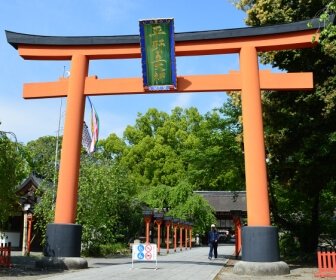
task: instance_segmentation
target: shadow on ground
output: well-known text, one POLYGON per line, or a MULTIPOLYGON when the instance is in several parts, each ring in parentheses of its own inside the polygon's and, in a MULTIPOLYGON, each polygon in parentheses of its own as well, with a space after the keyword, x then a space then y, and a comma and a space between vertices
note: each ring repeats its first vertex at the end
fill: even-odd
POLYGON ((61 269, 45 269, 37 268, 35 267, 35 263, 38 258, 37 256, 11 256, 11 267, 8 267, 0 266, 0 278, 5 277, 15 277, 32 276, 54 274, 62 273, 65 271, 61 269))

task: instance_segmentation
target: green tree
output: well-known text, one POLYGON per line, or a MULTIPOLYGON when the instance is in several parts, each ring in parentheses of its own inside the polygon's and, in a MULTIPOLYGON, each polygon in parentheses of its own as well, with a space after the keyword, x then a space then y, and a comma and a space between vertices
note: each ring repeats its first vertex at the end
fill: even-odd
POLYGON ((104 139, 100 140, 98 148, 100 153, 103 158, 120 160, 122 156, 124 151, 127 147, 126 143, 121 139, 114 133, 113 133, 108 136, 106 140, 104 139))
MULTIPOLYGON (((98 251, 104 246, 119 241, 126 242, 129 238, 138 234, 143 222, 142 209, 147 206, 173 212, 181 218, 193 220, 195 224, 194 228, 200 233, 205 230, 204 225, 215 222, 214 211, 203 198, 193 193, 193 189, 244 189, 243 170, 243 155, 235 139, 236 135, 234 120, 235 116, 226 117, 224 108, 205 116, 200 115, 196 107, 184 110, 178 107, 173 110, 171 115, 151 108, 143 115, 139 113, 135 126, 128 126, 122 139, 112 134, 105 140, 100 140, 97 151, 90 157, 82 150, 78 195, 77 222, 83 225, 83 240, 87 250, 98 251)), ((30 162, 34 163, 35 168, 46 174, 44 166, 49 164, 48 158, 52 158, 48 152, 54 148, 47 139, 38 139, 42 141, 31 142, 29 148, 30 162)), ((55 197, 55 188, 44 188, 42 208, 37 212, 47 218, 41 221, 43 230, 53 215, 53 197, 55 197)))
MULTIPOLYGON (((261 62, 291 72, 313 72, 315 87, 313 91, 285 92, 268 91, 263 93, 263 102, 266 147, 267 151, 270 199, 273 220, 283 231, 289 231, 298 238, 301 256, 315 253, 319 237, 328 228, 323 224, 333 216, 329 201, 324 199, 326 193, 332 195, 329 200, 334 201, 335 191, 335 152, 336 144, 334 139, 335 129, 335 72, 334 53, 319 44, 316 48, 260 53, 261 62)), ((238 8, 243 10, 247 13, 246 24, 253 26, 269 25, 311 19, 324 8, 324 1, 282 1, 278 0, 270 1, 243 0, 234 1, 238 8)))
POLYGON ((243 155, 240 144, 236 139, 241 130, 241 126, 238 122, 238 115, 233 106, 228 105, 203 116, 194 108, 184 109, 177 107, 169 115, 156 109, 150 109, 143 115, 139 113, 135 126, 128 126, 124 133, 123 140, 119 139, 113 134, 106 141, 102 142, 104 153, 116 159, 129 170, 136 185, 139 198, 145 202, 151 209, 156 208, 175 217, 189 220, 194 222, 194 231, 203 234, 207 229, 207 225, 215 222, 214 211, 203 197, 193 193, 193 190, 241 190, 245 188, 244 175, 244 164, 243 155))
MULTIPOLYGON (((233 116, 229 117, 229 113, 228 106, 224 105, 223 107, 205 115, 204 120, 200 124, 199 130, 195 133, 190 144, 190 148, 184 150, 182 155, 185 161, 189 162, 188 173, 188 180, 199 190, 242 190, 245 188, 244 165, 244 159, 240 144, 236 139, 238 131, 232 127, 233 123, 233 116)), ((234 120, 235 125, 238 120, 234 120)))
POLYGON ((208 225, 216 221, 214 209, 209 204, 202 196, 193 192, 193 187, 186 182, 182 181, 175 187, 170 187, 162 185, 158 186, 143 194, 141 198, 151 209, 155 208, 166 213, 167 216, 170 216, 194 223, 193 230, 198 233, 203 234, 207 231, 208 225))
POLYGON ((45 242, 45 237, 47 225, 54 222, 55 207, 56 193, 56 187, 49 179, 44 179, 40 184, 36 191, 36 195, 39 196, 39 203, 35 204, 34 211, 34 215, 36 219, 35 222, 35 227, 39 229, 41 233, 43 246, 45 242))
POLYGON ((7 136, 13 133, 0 132, 0 201, 1 208, 0 223, 0 231, 4 229, 5 224, 8 220, 8 218, 14 214, 19 208, 19 198, 16 194, 16 192, 20 183, 29 173, 30 171, 28 166, 22 155, 22 145, 16 142, 14 142, 7 136))
POLYGON ((151 108, 143 115, 139 114, 135 126, 128 126, 124 132, 123 141, 112 134, 103 144, 105 153, 111 153, 113 157, 118 158, 123 165, 130 169, 133 178, 139 188, 140 193, 143 189, 160 185, 175 186, 180 182, 185 180, 192 184, 197 189, 217 190, 244 189, 244 175, 243 154, 236 139, 237 132, 232 127, 234 118, 228 118, 223 114, 227 112, 223 109, 202 116, 196 108, 183 109, 176 107, 170 115, 151 108))
MULTIPOLYGON (((82 236, 82 240, 84 247, 85 254, 92 255, 97 255, 108 254, 108 250, 112 250, 113 244, 120 243, 125 244, 132 237, 138 234, 141 228, 142 222, 142 211, 144 207, 143 203, 135 198, 135 188, 127 171, 113 160, 105 158, 103 152, 99 151, 92 156, 89 156, 83 152, 81 159, 79 181, 76 223, 83 225, 82 236)), ((38 226, 44 236, 48 224, 53 222, 55 207, 56 187, 49 181, 45 179, 39 187, 38 193, 41 197, 40 201, 35 208, 35 215, 37 219, 38 226)))
POLYGON ((25 156, 32 170, 42 178, 47 178, 52 181, 53 181, 58 168, 57 168, 59 161, 59 153, 55 159, 56 155, 56 143, 58 140, 58 151, 61 151, 62 138, 58 139, 53 136, 44 136, 36 140, 28 142, 25 148, 25 156), (56 168, 55 165, 55 161, 56 159, 56 168))
POLYGON ((185 168, 180 156, 182 146, 178 143, 181 132, 177 123, 169 119, 169 115, 156 109, 149 109, 145 116, 140 114, 134 127, 128 126, 124 133, 124 141, 128 144, 128 148, 124 150, 121 162, 131 170, 133 178, 138 186, 156 186, 162 184, 170 186, 176 185, 179 181, 185 177, 185 168))
POLYGON ((141 227, 142 219, 142 212, 141 203, 134 199, 135 190, 133 182, 129 178, 128 172, 123 168, 110 160, 96 159, 92 157, 82 157, 79 182, 77 214, 77 223, 83 225, 82 241, 86 250, 91 253, 98 254, 104 246, 118 242, 126 243, 129 239, 137 233, 141 227))
POLYGON ((336 33, 336 28, 335 24, 331 20, 331 15, 335 15, 336 9, 336 1, 334 0, 328 0, 330 1, 326 1, 326 5, 325 6, 317 15, 321 24, 324 28, 321 30, 320 35, 319 42, 322 46, 329 54, 333 54, 334 58, 336 55, 336 43, 335 39, 336 33))
POLYGON ((43 179, 36 192, 36 193, 40 198, 40 202, 35 205, 34 214, 37 219, 35 225, 41 231, 43 238, 43 242, 45 242, 45 234, 47 225, 54 221, 55 204, 58 178, 59 156, 61 149, 62 137, 59 139, 52 136, 45 136, 29 142, 25 147, 25 156, 33 172, 43 179))

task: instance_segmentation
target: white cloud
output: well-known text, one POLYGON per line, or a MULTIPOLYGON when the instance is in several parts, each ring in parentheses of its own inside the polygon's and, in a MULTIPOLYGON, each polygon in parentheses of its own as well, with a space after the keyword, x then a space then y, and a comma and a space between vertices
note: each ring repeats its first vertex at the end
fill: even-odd
POLYGON ((190 107, 191 102, 192 98, 192 93, 179 93, 181 94, 177 94, 177 96, 175 100, 171 103, 171 109, 173 109, 178 106, 183 108, 190 107))

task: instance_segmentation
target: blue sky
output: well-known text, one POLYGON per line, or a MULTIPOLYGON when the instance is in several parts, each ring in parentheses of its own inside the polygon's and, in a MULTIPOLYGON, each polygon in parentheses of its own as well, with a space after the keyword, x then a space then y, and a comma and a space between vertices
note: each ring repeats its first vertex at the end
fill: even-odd
MULTIPOLYGON (((139 34, 139 20, 155 18, 174 18, 175 24, 175 32, 182 32, 236 28, 245 27, 244 20, 246 14, 238 10, 229 2, 225 0, 213 0, 209 1, 193 0, 169 0, 165 1, 151 0, 9 0, 0 0, 0 130, 14 132, 18 141, 24 143, 49 135, 57 136, 61 98, 24 100, 22 96, 22 88, 24 83, 51 81, 56 81, 63 76, 64 71, 70 71, 70 61, 35 61, 23 60, 18 53, 6 40, 5 30, 22 33, 52 36, 99 36, 132 35, 139 34)), ((177 106, 184 108, 195 107, 203 114, 217 107, 221 106, 227 97, 226 93, 199 93, 175 94, 158 94, 111 96, 96 96, 90 97, 100 117, 100 139, 105 139, 111 133, 116 133, 120 138, 127 125, 134 125, 138 112, 144 114, 150 107, 169 113, 177 106)), ((229 70, 239 70, 238 55, 229 55, 204 56, 192 57, 177 57, 177 76, 182 75, 228 73, 229 70)), ((140 59, 130 59, 128 60, 107 60, 91 61, 89 67, 89 75, 96 75, 100 78, 129 77, 141 77, 141 64, 140 59)), ((62 98, 61 119, 61 135, 64 121, 66 98, 62 98)), ((87 103, 84 118, 88 124, 90 111, 87 103)))

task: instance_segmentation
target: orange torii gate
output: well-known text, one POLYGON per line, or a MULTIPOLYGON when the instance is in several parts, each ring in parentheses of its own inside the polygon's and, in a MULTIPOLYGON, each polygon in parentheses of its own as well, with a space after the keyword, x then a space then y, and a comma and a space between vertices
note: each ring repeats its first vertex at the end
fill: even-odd
MULTIPOLYGON (((312 38, 319 28, 318 19, 271 26, 182 33, 175 33, 175 56, 194 56, 238 53, 240 60, 240 71, 232 71, 228 74, 184 76, 177 76, 177 89, 169 92, 185 93, 190 92, 209 92, 242 91, 242 105, 245 161, 248 226, 243 228, 243 261, 260 262, 275 262, 279 260, 277 233, 270 225, 270 216, 267 183, 263 123, 260 90, 304 90, 313 88, 313 73, 272 73, 268 71, 259 71, 258 52, 262 52, 313 47, 312 38), (263 239, 245 244, 244 239, 259 238, 263 239), (312 27, 307 26, 307 22, 312 22, 312 27)), ((69 37, 41 36, 17 33, 6 31, 7 40, 17 50, 22 58, 29 60, 71 60, 71 76, 66 79, 60 78, 57 82, 30 83, 24 84, 23 93, 24 99, 62 97, 67 97, 67 103, 54 224, 47 225, 47 245, 49 249, 44 253, 48 256, 65 257, 78 257, 80 252, 81 225, 75 225, 81 141, 86 96, 126 94, 152 94, 161 92, 148 92, 143 88, 142 78, 121 78, 99 79, 95 76, 88 77, 89 61, 100 59, 124 59, 141 57, 139 35, 121 36, 105 36, 69 37)))

